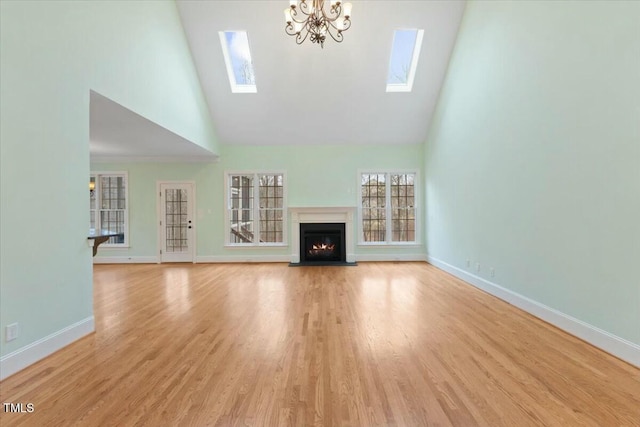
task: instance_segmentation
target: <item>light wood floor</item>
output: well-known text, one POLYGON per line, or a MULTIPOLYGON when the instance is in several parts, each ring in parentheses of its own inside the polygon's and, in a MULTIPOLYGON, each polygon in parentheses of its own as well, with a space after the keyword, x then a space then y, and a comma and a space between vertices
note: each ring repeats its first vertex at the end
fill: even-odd
POLYGON ((455 425, 460 426, 640 426, 640 370, 635 368, 424 263, 362 263, 357 267, 288 267, 284 264, 182 265, 134 265, 94 267, 96 332, 0 383, 0 401, 34 403, 34 414, 0 413, 1 426, 129 426, 282 425, 397 426, 455 425))

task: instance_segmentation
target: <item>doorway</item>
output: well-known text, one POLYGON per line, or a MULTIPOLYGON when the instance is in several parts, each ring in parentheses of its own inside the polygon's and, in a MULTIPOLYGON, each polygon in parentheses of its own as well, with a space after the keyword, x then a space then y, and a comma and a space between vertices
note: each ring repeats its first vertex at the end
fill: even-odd
POLYGON ((158 182, 158 198, 160 262, 195 262, 195 220, 194 216, 195 194, 195 182, 158 182))

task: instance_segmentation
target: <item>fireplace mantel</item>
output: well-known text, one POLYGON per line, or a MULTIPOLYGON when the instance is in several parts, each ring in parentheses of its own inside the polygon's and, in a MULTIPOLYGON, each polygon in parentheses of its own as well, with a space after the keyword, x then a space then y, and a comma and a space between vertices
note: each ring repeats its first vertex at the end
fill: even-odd
POLYGON ((288 209, 291 214, 291 242, 290 247, 292 248, 291 259, 291 264, 296 264, 300 263, 299 245, 300 241, 300 223, 345 223, 345 234, 346 256, 347 262, 355 262, 354 246, 354 231, 353 227, 354 215, 356 211, 356 207, 289 207, 288 209))

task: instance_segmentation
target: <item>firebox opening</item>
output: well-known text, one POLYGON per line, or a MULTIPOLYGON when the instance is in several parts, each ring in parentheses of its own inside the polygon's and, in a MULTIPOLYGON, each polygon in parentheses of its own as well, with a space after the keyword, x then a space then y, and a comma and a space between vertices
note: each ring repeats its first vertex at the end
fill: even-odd
POLYGON ((305 265, 346 265, 345 223, 300 223, 300 264, 305 265))

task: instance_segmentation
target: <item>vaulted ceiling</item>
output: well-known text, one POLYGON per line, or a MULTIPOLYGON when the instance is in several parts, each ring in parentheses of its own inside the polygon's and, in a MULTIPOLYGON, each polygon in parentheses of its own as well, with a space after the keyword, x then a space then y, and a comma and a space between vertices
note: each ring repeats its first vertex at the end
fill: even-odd
MULTIPOLYGON (((300 46, 285 33, 284 10, 289 4, 288 0, 266 1, 239 0, 227 1, 177 0, 177 6, 209 107, 218 140, 224 144, 420 144, 425 140, 455 41, 465 5, 464 1, 451 0, 391 1, 353 1, 352 24, 341 44, 328 39, 323 49, 308 40, 300 46), (423 28, 424 35, 412 92, 387 93, 385 89, 394 29, 423 28), (219 31, 247 31, 258 93, 231 93, 219 36, 219 31)), ((170 157, 193 160, 199 156, 199 147, 164 129, 156 129, 142 117, 126 116, 136 114, 92 93, 91 132, 91 159, 133 156, 140 159, 170 157), (149 138, 140 137, 150 129, 164 144, 148 144, 149 138)))

